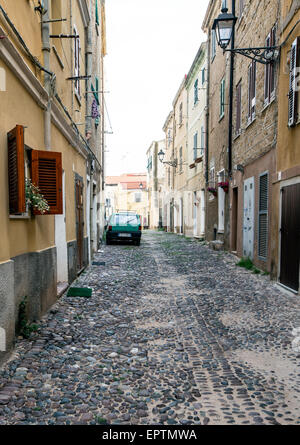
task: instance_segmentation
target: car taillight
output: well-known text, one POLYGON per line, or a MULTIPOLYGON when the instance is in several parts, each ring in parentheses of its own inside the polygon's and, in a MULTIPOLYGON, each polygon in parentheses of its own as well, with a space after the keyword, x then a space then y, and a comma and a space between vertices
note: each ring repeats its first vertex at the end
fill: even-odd
POLYGON ((111 231, 112 231, 112 226, 109 226, 108 230, 111 231))
POLYGON ((139 229, 141 232, 141 225, 139 225, 139 229))

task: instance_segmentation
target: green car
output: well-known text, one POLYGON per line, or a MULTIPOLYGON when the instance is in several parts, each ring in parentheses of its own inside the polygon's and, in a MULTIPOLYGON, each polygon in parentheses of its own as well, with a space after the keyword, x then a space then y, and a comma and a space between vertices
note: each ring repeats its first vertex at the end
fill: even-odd
POLYGON ((140 217, 138 214, 127 212, 120 212, 118 213, 113 213, 110 217, 107 224, 106 229, 106 244, 108 245, 112 243, 112 241, 132 241, 135 245, 140 245, 141 235, 141 222, 140 217))

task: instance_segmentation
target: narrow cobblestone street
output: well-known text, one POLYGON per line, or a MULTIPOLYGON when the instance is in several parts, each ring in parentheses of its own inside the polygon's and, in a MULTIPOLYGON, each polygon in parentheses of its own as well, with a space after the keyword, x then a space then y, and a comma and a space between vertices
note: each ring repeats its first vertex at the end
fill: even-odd
POLYGON ((300 357, 291 347, 293 328, 299 327, 300 313, 299 298, 286 296, 270 282, 268 277, 255 275, 236 266, 237 259, 229 254, 215 252, 195 241, 167 233, 145 231, 140 246, 122 245, 105 246, 94 260, 106 265, 93 265, 73 284, 93 287, 93 298, 68 297, 64 295, 42 320, 38 332, 33 340, 18 340, 12 359, 0 371, 0 424, 184 424, 300 424, 300 357))

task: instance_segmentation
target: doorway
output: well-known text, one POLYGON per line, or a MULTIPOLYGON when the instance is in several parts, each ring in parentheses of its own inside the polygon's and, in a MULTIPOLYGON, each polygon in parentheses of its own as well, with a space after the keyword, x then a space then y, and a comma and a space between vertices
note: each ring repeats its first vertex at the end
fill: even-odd
POLYGON ((243 231, 243 256, 248 258, 253 259, 254 255, 254 201, 255 197, 254 192, 254 177, 244 180, 244 208, 243 231))
POLYGON ((281 220, 281 227, 280 231, 281 235, 281 242, 280 275, 279 279, 282 284, 295 291, 299 291, 299 268, 300 246, 300 184, 294 184, 281 189, 282 195, 281 220))
POLYGON ((83 253, 84 245, 84 223, 83 200, 83 182, 82 177, 76 176, 75 183, 75 199, 76 227, 77 252, 77 274, 82 270, 84 265, 83 263, 84 257, 83 253))

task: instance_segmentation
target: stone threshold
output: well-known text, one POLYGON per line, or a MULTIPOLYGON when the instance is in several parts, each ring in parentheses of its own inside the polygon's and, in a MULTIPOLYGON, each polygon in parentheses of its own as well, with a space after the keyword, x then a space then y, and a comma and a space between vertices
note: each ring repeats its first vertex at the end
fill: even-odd
POLYGON ((58 283, 57 284, 57 298, 60 298, 65 292, 68 288, 69 287, 69 283, 67 282, 60 282, 58 283))

